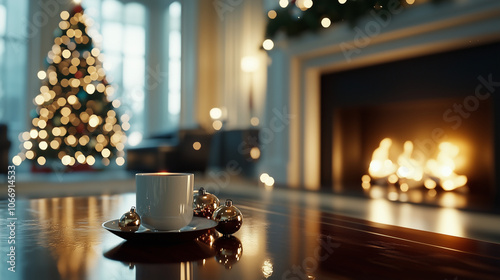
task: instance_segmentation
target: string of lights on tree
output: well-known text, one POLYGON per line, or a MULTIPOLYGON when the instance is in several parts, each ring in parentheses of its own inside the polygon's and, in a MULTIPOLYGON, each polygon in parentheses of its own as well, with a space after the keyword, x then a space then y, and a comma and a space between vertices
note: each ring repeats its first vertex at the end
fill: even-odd
MULTIPOLYGON (((268 21, 265 33, 266 39, 263 43, 263 48, 268 51, 274 47, 274 42, 272 41, 278 33, 282 33, 288 37, 296 37, 307 32, 317 32, 322 29, 328 28, 334 23, 347 21, 350 25, 355 25, 357 20, 373 11, 377 12, 384 11, 390 12, 390 9, 394 9, 396 5, 405 8, 416 4, 417 0, 290 0, 279 0, 279 7, 268 12, 268 21)), ((429 0, 425 1, 421 0, 420 2, 443 2, 449 0, 429 0)))
POLYGON ((47 60, 49 65, 46 71, 38 71, 38 78, 43 82, 39 93, 34 99, 34 104, 38 106, 32 113, 32 129, 20 135, 21 145, 21 152, 13 158, 13 164, 18 165, 26 159, 34 161, 39 165, 60 161, 65 166, 85 165, 92 166, 99 160, 107 167, 113 158, 118 166, 125 163, 124 155, 125 131, 130 129, 129 116, 125 114, 119 117, 115 110, 121 105, 118 99, 110 100, 114 93, 114 89, 107 81, 104 68, 102 67, 103 55, 98 48, 94 47, 93 41, 89 34, 92 21, 84 15, 82 6, 78 5, 71 12, 65 11, 60 13, 61 20, 55 32, 54 44, 48 53, 47 60))

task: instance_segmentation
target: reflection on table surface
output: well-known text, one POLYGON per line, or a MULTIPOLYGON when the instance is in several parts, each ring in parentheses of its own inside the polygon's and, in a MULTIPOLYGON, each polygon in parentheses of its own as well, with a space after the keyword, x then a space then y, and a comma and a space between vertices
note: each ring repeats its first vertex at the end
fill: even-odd
POLYGON ((342 216, 324 213, 313 207, 309 208, 297 203, 277 203, 269 199, 254 200, 243 197, 233 199, 244 216, 242 228, 232 236, 223 236, 213 230, 207 232, 196 240, 180 244, 147 244, 125 241, 100 227, 104 221, 118 218, 135 204, 135 194, 130 193, 117 195, 29 199, 17 200, 15 239, 15 274, 8 271, 7 255, 9 251, 7 224, 7 201, 0 201, 1 219, 1 279, 332 279, 371 279, 375 278, 420 279, 432 276, 436 279, 495 279, 500 273, 500 245, 385 225, 342 216))

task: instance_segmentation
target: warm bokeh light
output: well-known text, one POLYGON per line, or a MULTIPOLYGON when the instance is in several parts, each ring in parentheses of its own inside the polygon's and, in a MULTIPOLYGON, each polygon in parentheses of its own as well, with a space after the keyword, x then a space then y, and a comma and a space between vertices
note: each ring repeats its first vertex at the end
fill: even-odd
POLYGON ((44 80, 46 77, 46 72, 42 70, 37 73, 37 77, 41 80, 44 80))
POLYGON ((66 20, 68 20, 70 15, 68 11, 62 11, 60 14, 61 19, 65 21, 66 20))
POLYGON ((85 163, 86 159, 85 155, 81 154, 77 155, 77 158, 76 158, 79 163, 81 164, 85 163))
POLYGON ((328 18, 326 17, 322 19, 321 22, 322 27, 327 28, 331 26, 331 20, 328 18))
POLYGON ((63 165, 69 165, 71 161, 71 157, 68 155, 66 155, 62 157, 61 161, 63 165))
POLYGON ((116 163, 119 167, 120 166, 124 165, 125 161, 126 160, 122 157, 117 157, 116 159, 116 163))
POLYGON ((33 143, 31 141, 27 141, 23 143, 23 147, 28 150, 29 150, 33 147, 33 143))
POLYGON ((258 126, 260 122, 259 118, 257 117, 252 117, 250 120, 251 125, 254 126, 258 126))
POLYGON ((31 132, 24 132, 21 134, 22 140, 26 141, 30 139, 31 138, 30 133, 31 132))
POLYGON ((38 136, 38 131, 35 129, 31 129, 29 133, 29 134, 32 139, 36 139, 38 136))
POLYGON ((41 141, 39 144, 39 148, 42 150, 46 150, 48 147, 48 143, 45 141, 41 141))
POLYGON ((264 184, 267 186, 273 186, 275 182, 274 178, 270 176, 265 180, 264 184))
POLYGON ((213 122, 212 125, 215 130, 219 130, 222 129, 223 124, 222 121, 218 120, 217 120, 213 122))
POLYGON ((281 8, 285 8, 287 7, 289 3, 288 0, 279 0, 279 4, 281 8))
POLYGON ((262 46, 265 50, 269 50, 268 51, 273 49, 274 47, 274 43, 271 39, 267 39, 263 42, 262 46))
POLYGON ((399 177, 397 175, 393 174, 392 174, 388 176, 388 182, 391 184, 395 184, 399 181, 399 177))
POLYGON ((263 183, 269 178, 269 174, 267 173, 262 173, 259 178, 261 179, 259 180, 263 183))
POLYGON ((91 115, 88 122, 91 127, 96 127, 99 123, 99 117, 95 115, 91 115))
POLYGON ((428 189, 434 189, 436 186, 437 185, 435 181, 431 179, 426 179, 424 182, 424 186, 428 189))
POLYGON ((267 16, 271 19, 275 19, 277 15, 277 14, 275 10, 270 10, 267 15, 269 15, 267 16))
POLYGON ((33 159, 35 157, 35 153, 32 151, 30 150, 25 153, 27 154, 25 154, 27 159, 33 159))
POLYGON ((124 131, 128 131, 131 127, 130 123, 126 122, 122 124, 122 128, 124 131))
POLYGON ((19 166, 22 162, 22 158, 18 155, 17 155, 13 157, 12 162, 14 165, 19 166))
POLYGON ((304 8, 308 9, 312 7, 313 5, 313 1, 311 0, 304 0, 303 3, 304 8))
POLYGON ((46 161, 45 157, 41 156, 37 159, 37 163, 40 165, 45 165, 46 161))
POLYGON ((348 1, 346 0, 339 0, 337 1, 341 4, 344 4, 348 1))
POLYGON ((202 146, 200 142, 197 141, 192 144, 194 145, 192 145, 194 150, 200 150, 202 146))
POLYGON ((406 3, 410 5, 414 4, 415 2, 415 0, 406 0, 406 3))
POLYGON ((105 158, 109 157, 111 155, 111 151, 107 148, 104 148, 101 152, 102 156, 105 158))
POLYGON ((119 108, 121 104, 122 103, 118 100, 116 99, 112 101, 112 106, 115 108, 119 108))
POLYGON ((214 107, 216 108, 212 108, 209 113, 211 118, 214 120, 220 119, 222 116, 222 110, 220 108, 214 107))
POLYGON ((361 181, 364 182, 368 182, 368 184, 371 180, 371 177, 370 176, 365 174, 365 175, 362 176, 361 181))
POLYGON ((257 147, 252 147, 250 150, 250 157, 255 160, 260 158, 261 153, 259 148, 257 147))
POLYGON ((95 163, 95 159, 92 155, 88 155, 90 156, 87 156, 86 161, 89 165, 93 165, 95 163))

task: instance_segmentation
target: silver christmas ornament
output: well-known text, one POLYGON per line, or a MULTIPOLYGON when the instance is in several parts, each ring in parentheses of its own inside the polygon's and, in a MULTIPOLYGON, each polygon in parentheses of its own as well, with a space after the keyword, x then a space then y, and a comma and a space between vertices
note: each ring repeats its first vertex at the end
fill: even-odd
POLYGON ((213 220, 217 222, 216 230, 223 234, 231 234, 239 230, 242 224, 243 216, 240 210, 234 206, 231 199, 227 199, 224 205, 221 206, 216 209, 212 217, 213 220))
POLYGON ((200 217, 204 217, 210 219, 211 219, 214 212, 219 206, 220 203, 218 198, 214 195, 209 193, 202 187, 194 194, 193 201, 194 216, 200 217))
POLYGON ((118 222, 119 228, 123 231, 125 231, 134 232, 138 230, 141 223, 141 221, 140 217, 136 211, 134 210, 136 210, 135 206, 132 206, 129 212, 124 213, 119 220, 119 224, 118 222))

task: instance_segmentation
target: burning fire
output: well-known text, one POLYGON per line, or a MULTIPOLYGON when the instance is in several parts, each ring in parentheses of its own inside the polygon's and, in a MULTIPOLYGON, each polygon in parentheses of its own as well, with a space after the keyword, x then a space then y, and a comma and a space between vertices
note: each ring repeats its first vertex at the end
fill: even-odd
POLYGON ((455 145, 448 142, 444 142, 439 145, 439 151, 435 159, 415 158, 413 154, 414 145, 410 140, 404 143, 403 151, 397 158, 396 164, 389 157, 389 152, 393 141, 389 138, 384 138, 380 143, 378 148, 374 150, 368 170, 370 178, 366 175, 362 178, 363 184, 363 188, 366 188, 366 181, 372 179, 384 179, 393 184, 399 182, 406 187, 404 191, 410 186, 424 186, 429 189, 433 189, 439 184, 445 191, 450 191, 463 186, 467 183, 467 177, 464 175, 459 175, 455 173, 456 166, 455 161, 459 153, 459 148, 455 145))

